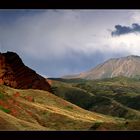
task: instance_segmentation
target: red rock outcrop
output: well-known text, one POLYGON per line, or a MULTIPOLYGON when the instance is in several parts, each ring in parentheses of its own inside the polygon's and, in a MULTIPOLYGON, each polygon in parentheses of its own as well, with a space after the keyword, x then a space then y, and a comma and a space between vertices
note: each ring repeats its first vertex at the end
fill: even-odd
POLYGON ((35 72, 35 71, 24 65, 24 64, 21 59, 16 53, 12 52, 9 52, 5 53, 0 53, 0 84, 2 84, 15 88, 22 89, 26 89, 30 88, 35 89, 39 89, 44 90, 51 91, 51 88, 49 84, 46 80, 46 79, 41 76, 35 72))

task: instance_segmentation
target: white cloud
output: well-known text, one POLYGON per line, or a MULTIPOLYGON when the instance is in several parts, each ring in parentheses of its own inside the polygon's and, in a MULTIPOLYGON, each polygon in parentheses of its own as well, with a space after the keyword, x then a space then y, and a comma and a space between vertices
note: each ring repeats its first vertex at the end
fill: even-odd
POLYGON ((98 41, 96 40, 98 43, 88 44, 88 46, 90 50, 91 53, 95 51, 99 51, 103 53, 104 54, 108 53, 107 54, 112 52, 113 53, 115 52, 120 53, 124 52, 124 54, 127 53, 129 54, 140 55, 140 34, 135 34, 131 33, 133 34, 128 34, 120 36, 114 37, 104 38, 98 39, 98 41))
MULTIPOLYGON (((5 50, 9 49, 14 51, 18 51, 23 53, 29 56, 39 59, 50 59, 50 60, 55 58, 60 59, 66 56, 69 51, 75 51, 83 53, 87 55, 92 53, 96 53, 97 50, 102 52, 104 47, 107 49, 109 48, 104 46, 108 46, 107 41, 105 37, 108 36, 107 28, 111 27, 111 24, 115 21, 108 16, 109 15, 111 16, 109 11, 104 12, 106 11, 98 10, 59 10, 55 11, 49 10, 36 14, 27 16, 26 14, 20 16, 8 26, 7 24, 4 26, 0 26, 0 41, 3 47, 7 48, 5 50), (95 36, 91 35, 95 34, 95 36)), ((119 19, 116 20, 119 21, 119 19)))
MULTIPOLYGON (((10 23, 5 25, 0 23, 0 46, 1 50, 8 50, 15 51, 21 55, 35 61, 31 63, 36 63, 36 60, 40 60, 40 62, 43 62, 46 67, 52 69, 56 68, 58 61, 61 62, 61 68, 58 68, 62 76, 62 73, 68 73, 68 69, 66 68, 66 61, 70 54, 76 55, 78 51, 78 55, 79 56, 74 56, 73 55, 74 59, 69 58, 71 66, 73 62, 83 64, 77 60, 78 61, 73 61, 77 57, 85 58, 85 56, 90 57, 91 64, 92 66, 92 59, 96 59, 98 58, 93 56, 98 52, 104 56, 109 57, 113 57, 114 53, 127 54, 131 54, 140 55, 140 35, 131 34, 118 37, 112 37, 108 29, 112 29, 117 24, 122 24, 127 26, 127 24, 131 24, 135 22, 139 22, 140 16, 139 11, 125 11, 93 10, 55 10, 57 11, 49 10, 43 11, 35 14, 25 15, 20 15, 10 23), (65 64, 62 64, 64 59, 65 60, 65 64), (53 64, 50 65, 51 60, 53 64)), ((70 68, 74 71, 81 68, 70 68)), ((39 72, 47 76, 48 73, 39 72)), ((76 66, 81 67, 75 64, 70 67, 76 66)))
POLYGON ((135 23, 135 22, 140 24, 140 10, 133 10, 132 12, 131 10, 130 18, 131 20, 130 21, 131 23, 135 23))
POLYGON ((50 10, 48 11, 31 16, 26 16, 24 15, 18 18, 12 25, 4 27, 2 26, 0 29, 1 33, 0 36, 0 40, 3 46, 7 49, 15 50, 19 50, 24 53, 40 59, 45 59, 47 55, 48 58, 53 56, 55 57, 59 57, 63 56, 66 52, 72 49, 73 50, 82 50, 82 48, 88 40, 89 31, 91 30, 92 31, 88 25, 88 21, 86 26, 86 23, 81 21, 82 19, 80 18, 81 14, 77 11, 78 12, 72 11, 63 11, 55 12, 50 10))

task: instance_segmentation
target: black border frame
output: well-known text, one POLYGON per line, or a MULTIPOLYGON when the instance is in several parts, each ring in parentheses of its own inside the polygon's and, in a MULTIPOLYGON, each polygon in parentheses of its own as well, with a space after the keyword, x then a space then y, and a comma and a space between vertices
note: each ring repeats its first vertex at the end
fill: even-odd
MULTIPOLYGON (((83 140, 81 139, 88 140, 126 140, 130 139, 135 140, 139 140, 140 138, 140 131, 0 131, 0 139, 5 140, 13 139, 14 140, 63 140, 61 139, 68 140, 83 140)), ((6 0, 0 2, 0 9, 84 9, 134 9, 140 9, 140 6, 138 0, 129 1, 127 0, 9 0, 10 1, 6 0)))
POLYGON ((14 8, 18 9, 20 8, 25 9, 23 8, 30 9, 42 8, 57 9, 91 9, 91 8, 98 9, 119 9, 117 8, 122 9, 139 9, 140 5, 138 0, 104 0, 4 0, 0 2, 0 8, 9 9, 14 8))
POLYGON ((1 131, 0 134, 0 138, 6 140, 4 139, 9 140, 9 139, 18 140, 100 140, 104 139, 105 140, 130 140, 128 139, 135 140, 139 140, 140 136, 140 131, 1 131))

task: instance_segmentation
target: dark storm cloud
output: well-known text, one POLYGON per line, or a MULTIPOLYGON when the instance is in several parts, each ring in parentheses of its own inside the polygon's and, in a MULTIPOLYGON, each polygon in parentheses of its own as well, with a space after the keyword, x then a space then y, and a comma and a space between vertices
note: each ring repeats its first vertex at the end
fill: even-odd
POLYGON ((131 27, 127 26, 117 25, 115 25, 115 29, 117 30, 111 32, 111 35, 114 36, 119 36, 125 34, 134 33, 138 33, 139 32, 140 34, 140 25, 137 23, 133 23, 131 27))
POLYGON ((50 77, 60 77, 64 75, 75 74, 88 70, 93 67, 107 59, 111 57, 120 56, 121 52, 123 57, 125 52, 129 52, 133 51, 139 53, 139 46, 140 42, 138 37, 133 39, 124 40, 124 46, 122 49, 122 41, 115 38, 110 37, 110 32, 105 31, 118 23, 125 23, 126 26, 129 20, 128 19, 129 11, 119 11, 86 10, 26 10, 0 10, 0 51, 3 52, 9 51, 13 51, 19 54, 25 64, 34 70, 38 73, 50 77), (131 50, 129 44, 136 46, 136 48, 131 50))

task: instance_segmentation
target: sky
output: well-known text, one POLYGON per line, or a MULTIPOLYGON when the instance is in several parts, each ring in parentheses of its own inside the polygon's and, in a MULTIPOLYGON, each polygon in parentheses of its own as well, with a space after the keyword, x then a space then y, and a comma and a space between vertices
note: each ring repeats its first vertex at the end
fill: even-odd
POLYGON ((108 59, 113 58, 122 57, 130 55, 140 55, 140 10, 56 10, 49 10, 25 9, 12 10, 0 9, 0 52, 4 52, 11 51, 16 52, 23 60, 24 64, 35 70, 36 72, 45 77, 60 77, 66 75, 77 74, 89 70, 99 64, 102 63, 108 59))

